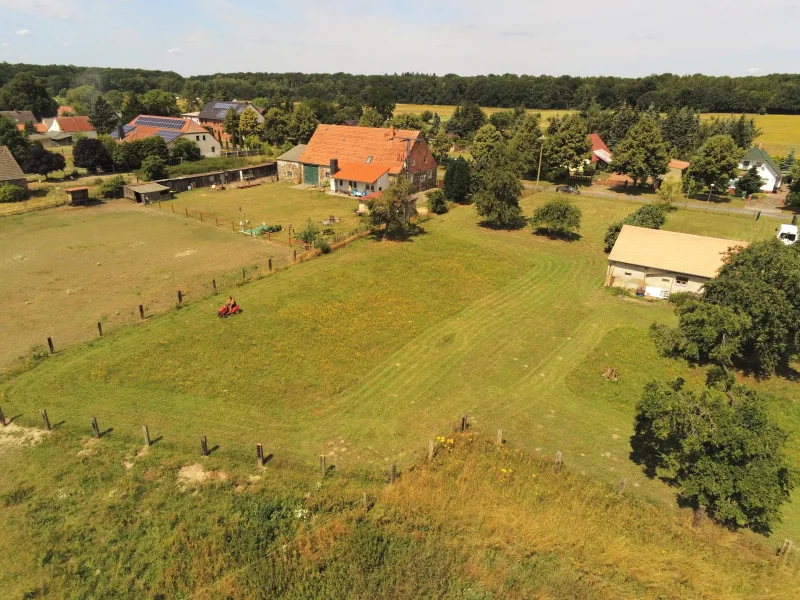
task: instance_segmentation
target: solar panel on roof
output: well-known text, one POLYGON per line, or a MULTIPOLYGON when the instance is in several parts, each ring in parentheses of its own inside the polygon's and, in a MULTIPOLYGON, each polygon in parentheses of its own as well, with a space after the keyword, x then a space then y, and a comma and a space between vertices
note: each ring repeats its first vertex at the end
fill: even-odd
POLYGON ((168 130, 159 130, 156 134, 163 138, 167 145, 182 135, 182 131, 168 130))
POLYGON ((214 108, 217 109, 223 109, 227 110, 231 108, 235 108, 236 104, 229 102, 216 102, 214 108))
POLYGON ((182 119, 161 117, 155 117, 143 116, 137 118, 135 122, 134 122, 136 126, 143 126, 154 127, 173 130, 180 130, 183 126, 184 122, 182 119))

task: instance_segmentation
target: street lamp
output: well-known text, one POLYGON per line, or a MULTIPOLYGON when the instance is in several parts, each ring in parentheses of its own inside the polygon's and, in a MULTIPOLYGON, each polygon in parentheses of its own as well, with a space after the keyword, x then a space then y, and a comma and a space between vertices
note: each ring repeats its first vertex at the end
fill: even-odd
POLYGON ((715 185, 713 182, 710 186, 710 189, 707 201, 707 207, 709 206, 710 202, 710 198, 713 192, 715 185))
POLYGON ((539 165, 538 163, 537 177, 536 188, 537 192, 540 191, 540 186, 539 188, 542 161, 543 149, 546 138, 545 136, 542 136, 538 139, 541 143, 540 148, 539 165))

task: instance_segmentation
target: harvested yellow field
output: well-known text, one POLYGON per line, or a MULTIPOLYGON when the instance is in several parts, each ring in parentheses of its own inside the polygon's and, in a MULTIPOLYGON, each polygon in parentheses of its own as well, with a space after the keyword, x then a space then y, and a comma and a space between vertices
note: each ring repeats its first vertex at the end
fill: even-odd
MULTIPOLYGON (((444 122, 451 117, 456 107, 451 105, 433 105, 411 104, 397 104, 395 109, 394 114, 420 113, 425 110, 429 110, 439 115, 444 122)), ((572 113, 577 111, 571 110, 553 110, 527 109, 527 113, 540 113, 544 124, 548 122, 551 117, 558 115, 564 115, 572 113)), ((506 110, 511 110, 508 108, 500 108, 482 107, 482 110, 488 115, 506 110)))
MULTIPOLYGON (((785 155, 793 148, 797 152, 800 148, 800 115, 759 115, 753 114, 746 116, 755 118, 757 126, 763 129, 763 133, 756 141, 763 142, 767 151, 772 155, 785 155)), ((707 113, 700 116, 704 119, 709 119, 713 117, 727 117, 732 115, 721 113, 707 113)))

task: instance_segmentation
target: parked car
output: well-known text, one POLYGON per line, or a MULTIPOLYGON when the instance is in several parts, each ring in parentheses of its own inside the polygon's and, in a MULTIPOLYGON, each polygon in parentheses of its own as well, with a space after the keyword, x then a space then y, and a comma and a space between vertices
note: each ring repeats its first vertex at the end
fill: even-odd
POLYGON ((782 224, 778 232, 777 237, 779 239, 786 245, 793 245, 797 241, 798 235, 798 226, 792 225, 782 224))
POLYGON ((556 186, 556 192, 559 192, 567 194, 573 194, 580 195, 580 190, 578 186, 566 185, 556 186))

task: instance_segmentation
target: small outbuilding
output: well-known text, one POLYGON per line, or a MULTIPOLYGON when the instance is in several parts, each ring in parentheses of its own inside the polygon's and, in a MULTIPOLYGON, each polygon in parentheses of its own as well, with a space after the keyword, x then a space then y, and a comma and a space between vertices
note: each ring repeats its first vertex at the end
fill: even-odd
POLYGON ((346 163, 340 165, 335 158, 331 163, 331 188, 333 192, 359 196, 363 197, 372 192, 381 192, 390 186, 389 167, 384 165, 376 164, 346 163))
POLYGON ((148 184, 130 185, 124 187, 124 195, 125 198, 138 203, 148 204, 173 198, 172 189, 157 183, 146 183, 148 184))
POLYGON ((702 293, 705 283, 716 276, 728 252, 746 246, 745 242, 624 225, 609 256, 605 285, 633 290, 645 296, 667 299, 671 293, 680 292, 702 293))
POLYGON ((291 183, 299 184, 302 183, 303 173, 303 167, 300 162, 300 158, 307 146, 304 144, 299 144, 278 157, 277 158, 277 164, 279 180, 291 183))
POLYGON ((89 187, 77 187, 65 189, 65 192, 69 195, 70 199, 69 205, 75 206, 87 204, 90 200, 89 191, 89 187))
POLYGON ((4 146, 0 146, 0 185, 13 185, 27 189, 27 179, 13 156, 8 148, 4 146))

